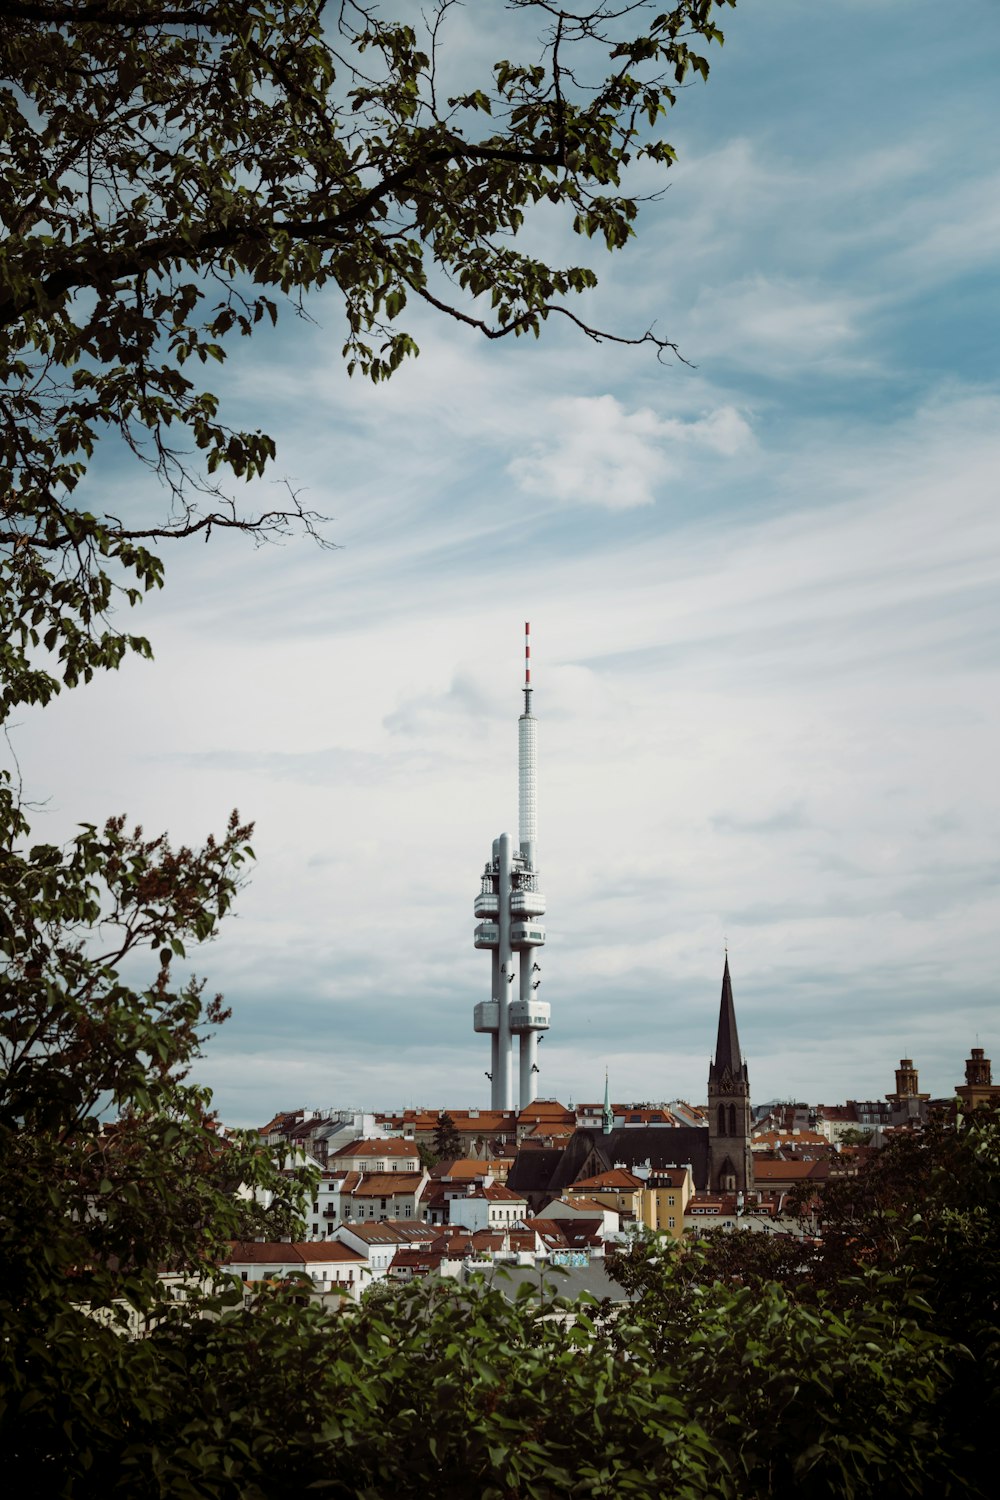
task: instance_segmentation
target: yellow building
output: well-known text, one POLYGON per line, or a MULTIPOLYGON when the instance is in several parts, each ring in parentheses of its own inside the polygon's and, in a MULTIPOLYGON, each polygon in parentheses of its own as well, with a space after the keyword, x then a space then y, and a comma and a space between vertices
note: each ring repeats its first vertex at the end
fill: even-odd
POLYGON ((680 1239, 683 1233, 684 1215, 688 1203, 695 1189, 690 1168, 686 1166, 650 1173, 643 1186, 641 1194, 641 1222, 649 1229, 665 1233, 676 1239, 680 1239))
POLYGON ((563 1190, 563 1196, 571 1201, 575 1197, 585 1197, 619 1213, 624 1228, 630 1223, 655 1231, 661 1231, 678 1239, 682 1236, 684 1211, 694 1190, 691 1169, 685 1166, 668 1168, 642 1175, 620 1167, 577 1182, 563 1190))

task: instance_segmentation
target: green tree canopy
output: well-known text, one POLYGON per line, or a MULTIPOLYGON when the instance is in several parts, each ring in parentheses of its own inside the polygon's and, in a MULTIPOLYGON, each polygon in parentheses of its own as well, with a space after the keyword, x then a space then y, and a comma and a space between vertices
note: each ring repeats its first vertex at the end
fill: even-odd
POLYGON ((434 1154, 438 1160, 455 1160, 462 1156, 462 1141, 450 1114, 443 1112, 439 1116, 434 1132, 432 1145, 434 1154))
MULTIPOLYGON (((512 11, 522 56, 499 59, 486 74, 447 83, 449 0, 394 15, 375 5, 304 0, 199 0, 141 5, 126 0, 8 0, 0 26, 0 223, 0 380, 5 419, 0 426, 0 575, 4 647, 0 708, 40 700, 148 645, 106 623, 115 590, 132 605, 163 580, 155 543, 235 525, 262 535, 319 522, 291 497, 287 509, 244 514, 221 486, 222 474, 250 481, 275 457, 271 436, 226 425, 216 396, 191 372, 224 360, 234 343, 323 287, 335 288, 343 309, 346 366, 381 381, 417 348, 400 320, 414 299, 492 339, 535 334, 552 315, 568 317, 592 338, 608 337, 584 322, 565 302, 595 285, 592 269, 548 266, 517 243, 528 215, 544 205, 567 214, 574 230, 619 249, 632 234, 638 206, 623 174, 642 158, 667 167, 674 154, 661 128, 681 82, 709 72, 703 44, 722 39, 714 17, 727 0, 683 0, 668 11, 643 3, 558 8, 538 0, 476 6, 480 26, 512 11), (113 434, 165 483, 170 499, 167 515, 108 515, 85 480, 97 443, 113 434)), ((672 348, 649 330, 613 337, 672 348)))

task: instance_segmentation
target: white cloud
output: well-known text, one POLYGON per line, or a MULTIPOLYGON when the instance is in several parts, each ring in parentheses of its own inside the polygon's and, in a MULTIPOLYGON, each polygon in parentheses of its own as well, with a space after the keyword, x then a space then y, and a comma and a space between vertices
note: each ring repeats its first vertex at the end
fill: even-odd
POLYGON ((507 469, 525 493, 561 503, 595 505, 615 512, 653 504, 659 486, 679 473, 685 449, 729 458, 747 448, 753 440, 748 421, 732 407, 721 407, 693 420, 658 417, 648 406, 630 411, 613 395, 552 399, 536 423, 552 435, 535 439, 529 453, 512 460, 507 469))
POLYGON ((783 371, 790 374, 804 366, 852 356, 852 348, 858 341, 867 307, 864 300, 854 295, 839 294, 824 287, 758 274, 701 292, 689 316, 685 340, 703 358, 713 355, 751 368, 783 371))

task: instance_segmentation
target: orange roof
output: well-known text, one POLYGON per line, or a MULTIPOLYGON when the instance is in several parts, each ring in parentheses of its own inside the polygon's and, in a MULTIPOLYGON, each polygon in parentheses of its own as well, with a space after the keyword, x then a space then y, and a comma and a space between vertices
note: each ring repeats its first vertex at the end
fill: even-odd
POLYGON ((521 1109, 518 1119, 519 1125, 533 1122, 566 1123, 572 1124, 575 1118, 574 1113, 558 1101, 538 1099, 521 1109))
POLYGON ((385 1173, 348 1174, 358 1179, 356 1183, 348 1186, 346 1179, 341 1191, 352 1197, 388 1197, 399 1194, 412 1194, 419 1190, 424 1181, 422 1173, 396 1172, 385 1173))
POLYGON ((753 1134, 752 1144, 771 1147, 786 1146, 796 1150, 803 1146, 830 1148, 830 1143, 827 1138, 813 1131, 805 1130, 792 1132, 772 1129, 753 1134))
POLYGON ((526 1229, 538 1234, 549 1247, 556 1246, 562 1246, 566 1244, 565 1220, 550 1219, 544 1218, 529 1218, 524 1221, 526 1229))
POLYGON ((772 1195, 762 1196, 762 1200, 759 1204, 754 1197, 745 1198, 743 1204, 738 1206, 737 1193, 703 1193, 694 1195, 689 1201, 686 1214, 715 1214, 733 1217, 737 1216, 738 1208, 741 1217, 751 1217, 756 1214, 776 1214, 777 1210, 778 1198, 772 1195))
POLYGON ((471 1200, 483 1198, 490 1202, 505 1201, 515 1202, 526 1204, 527 1200, 524 1194, 516 1192, 500 1184, 493 1183, 476 1187, 466 1195, 471 1200))
POLYGON ((421 1131, 436 1129, 443 1114, 449 1115, 458 1129, 466 1132, 487 1133, 499 1129, 507 1131, 513 1128, 517 1119, 515 1111, 454 1109, 434 1110, 421 1109, 403 1111, 403 1122, 421 1131))
POLYGON ((340 1230, 345 1230, 367 1243, 404 1243, 408 1241, 432 1241, 440 1233, 440 1229, 425 1224, 419 1221, 384 1220, 377 1223, 373 1221, 363 1221, 359 1222, 345 1221, 340 1225, 340 1230))
POLYGON ((829 1164, 826 1160, 812 1161, 786 1160, 754 1160, 754 1181, 759 1185, 824 1178, 829 1175, 829 1164))
POLYGON ((314 1242, 245 1242, 230 1242, 229 1264, 274 1264, 288 1265, 296 1262, 311 1263, 353 1262, 363 1259, 358 1253, 334 1241, 314 1242))
POLYGON ((450 1161, 442 1161, 436 1164, 431 1170, 431 1177, 438 1180, 445 1178, 456 1179, 472 1179, 493 1174, 491 1162, 468 1158, 460 1158, 450 1161))
POLYGON ((329 1160, 333 1163, 339 1159, 364 1158, 370 1157, 378 1159, 405 1158, 413 1159, 418 1157, 417 1147, 414 1142, 395 1137, 382 1140, 358 1140, 340 1148, 331 1154, 329 1160))
POLYGON ((628 1191, 644 1187, 643 1179, 623 1168, 616 1168, 589 1178, 580 1180, 566 1188, 565 1192, 575 1194, 582 1188, 628 1191))
POLYGON ((561 1198, 553 1201, 548 1204, 549 1211, 553 1207, 554 1201, 577 1210, 586 1210, 590 1215, 598 1217, 603 1223, 603 1217, 606 1212, 614 1212, 596 1200, 585 1196, 581 1196, 571 1199, 561 1198))

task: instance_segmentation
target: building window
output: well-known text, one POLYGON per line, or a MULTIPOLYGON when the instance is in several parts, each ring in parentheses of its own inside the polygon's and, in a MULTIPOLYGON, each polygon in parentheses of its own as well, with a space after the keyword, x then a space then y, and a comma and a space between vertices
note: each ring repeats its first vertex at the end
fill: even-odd
POLYGON ((314 1200, 313 1205, 313 1211, 314 1215, 319 1213, 319 1202, 314 1200))
POLYGON ((675 1207, 675 1199, 674 1195, 668 1195, 668 1207, 675 1207))
POLYGON ((671 1215, 668 1219, 668 1226, 671 1230, 675 1229, 676 1225, 675 1216, 671 1215))
POLYGON ((314 1237, 318 1235, 319 1228, 318 1223, 314 1222, 312 1226, 312 1232, 314 1237))

